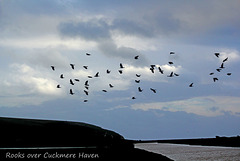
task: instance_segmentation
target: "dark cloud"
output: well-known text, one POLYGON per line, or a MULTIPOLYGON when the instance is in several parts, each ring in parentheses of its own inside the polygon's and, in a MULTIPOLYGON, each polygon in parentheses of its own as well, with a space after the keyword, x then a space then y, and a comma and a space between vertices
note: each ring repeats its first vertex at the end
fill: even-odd
POLYGON ((132 23, 132 25, 128 27, 123 27, 128 25, 127 24, 125 20, 121 27, 117 25, 120 21, 117 22, 117 24, 110 25, 103 19, 92 19, 88 21, 74 22, 69 22, 61 23, 59 26, 59 30, 61 35, 65 37, 76 38, 80 37, 88 41, 94 41, 96 42, 98 47, 103 54, 107 56, 125 59, 126 60, 131 60, 128 62, 134 62, 134 56, 139 55, 140 55, 141 59, 140 58, 137 64, 140 65, 146 65, 148 61, 147 58, 138 51, 136 49, 128 47, 117 47, 116 43, 113 40, 111 36, 111 30, 116 28, 116 26, 122 31, 127 34, 130 34, 131 30, 135 30, 136 28, 136 34, 149 35, 148 33, 144 34, 145 33, 140 30, 145 30, 142 28, 137 26, 137 24, 132 23))
POLYGON ((135 21, 124 19, 115 19, 113 22, 112 28, 117 30, 121 32, 122 34, 129 35, 134 35, 142 37, 154 37, 154 31, 152 29, 151 25, 148 24, 138 23, 135 21))
POLYGON ((75 38, 80 37, 86 40, 94 41, 98 41, 101 39, 109 39, 110 37, 109 26, 104 20, 100 19, 94 19, 84 22, 69 22, 61 23, 59 26, 60 33, 64 36, 71 37, 75 38))
POLYGON ((117 47, 117 45, 111 40, 107 40, 109 41, 103 41, 98 43, 98 47, 106 56, 120 58, 127 60, 129 61, 127 62, 138 66, 144 65, 142 66, 149 64, 149 62, 147 58, 142 54, 138 51, 132 48, 128 47, 117 47), (139 55, 140 58, 137 61, 133 58, 137 55, 139 55))

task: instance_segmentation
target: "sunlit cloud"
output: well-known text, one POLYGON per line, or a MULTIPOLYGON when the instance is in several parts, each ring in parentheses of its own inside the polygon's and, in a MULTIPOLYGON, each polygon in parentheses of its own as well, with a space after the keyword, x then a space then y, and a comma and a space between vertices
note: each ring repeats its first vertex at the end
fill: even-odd
POLYGON ((139 110, 143 110, 145 111, 150 110, 154 110, 152 109, 158 110, 174 112, 184 112, 198 115, 203 116, 211 117, 216 116, 224 115, 225 112, 235 115, 239 115, 240 111, 239 107, 240 99, 239 97, 223 96, 210 96, 206 97, 196 97, 183 100, 172 101, 168 102, 160 102, 146 103, 134 104, 132 105, 132 109, 139 110))

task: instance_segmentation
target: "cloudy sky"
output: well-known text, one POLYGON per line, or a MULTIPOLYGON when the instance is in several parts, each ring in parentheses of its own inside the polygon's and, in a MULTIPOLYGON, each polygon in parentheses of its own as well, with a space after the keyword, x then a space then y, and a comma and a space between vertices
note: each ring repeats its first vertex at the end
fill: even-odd
POLYGON ((153 0, 125 1, 95 0, 91 1, 75 0, 42 0, 36 1, 20 0, 0 0, 0 104, 0 116, 80 121, 97 125, 117 132, 129 139, 160 139, 206 137, 240 135, 240 77, 239 73, 240 65, 240 9, 240 2, 235 0, 169 1, 153 0), (75 85, 69 84, 70 80, 79 79, 79 82, 74 81, 75 85), (227 57, 220 72, 216 71, 227 57), (150 65, 155 65, 153 74, 150 69, 150 65), (75 64, 75 70, 71 69, 70 63, 75 64), (172 72, 180 76, 169 77, 172 72), (84 84, 87 80, 89 85, 87 90, 84 84), (163 70, 163 74, 159 73, 158 66, 163 70), (93 77, 98 71, 100 77, 93 77), (215 57, 214 53, 220 53, 219 57, 215 57), (75 95, 69 94, 71 88, 75 95), (106 73, 107 69, 111 71, 110 75, 106 73), (120 62, 125 68, 120 69, 120 62), (55 65, 55 72, 50 68, 55 65), (215 83, 212 78, 219 78, 215 83), (55 88, 59 83, 62 88, 55 88), (139 86, 143 91, 139 93, 138 88, 139 86), (156 94, 149 89, 156 89, 156 94), (85 94, 84 90, 89 92, 89 96, 85 94), (59 78, 62 73, 65 79, 59 78), (134 81, 140 79, 140 84, 134 81), (115 86, 110 89, 109 84, 115 86), (193 87, 188 86, 193 82, 193 87), (82 66, 88 66, 87 70, 82 66), (86 53, 92 54, 87 57, 86 53), (133 58, 138 55, 138 59, 133 58), (118 70, 122 70, 122 75, 118 70), (140 73, 140 77, 135 76, 140 73), (231 73, 230 77, 227 73, 231 73))

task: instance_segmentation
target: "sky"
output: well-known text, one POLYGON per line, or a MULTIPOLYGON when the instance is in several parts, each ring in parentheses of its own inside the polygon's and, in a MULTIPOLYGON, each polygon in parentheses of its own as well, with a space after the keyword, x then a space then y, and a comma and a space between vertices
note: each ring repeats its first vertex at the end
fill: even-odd
POLYGON ((76 0, 42 0, 36 1, 20 0, 0 0, 0 117, 13 117, 75 121, 93 124, 117 132, 128 139, 163 139, 226 136, 235 136, 240 134, 240 73, 240 38, 240 2, 236 0, 230 0, 174 1, 152 0, 126 1, 94 0, 90 1, 76 0), (150 69, 151 65, 155 65, 153 74, 150 69), (163 70, 163 74, 159 73, 158 66, 163 70), (222 63, 224 68, 217 72, 222 63), (70 85, 70 79, 74 81, 74 85, 70 85), (99 71, 99 77, 93 76, 99 71), (88 81, 88 90, 84 85, 88 81), (150 88, 157 90, 155 94, 150 88), (214 53, 220 53, 219 58, 214 53), (74 64, 74 70, 69 64, 74 64), (54 72, 50 66, 55 66, 54 72), (69 94, 71 88, 74 94, 69 94), (138 92, 139 87, 144 91, 138 92), (106 69, 112 71, 107 74, 106 69), (212 78, 219 79, 214 82, 212 78), (110 88, 109 83, 115 87, 110 88), (119 68, 121 63, 124 68, 119 68), (64 78, 59 78, 62 73, 64 78), (193 87, 188 86, 193 82, 193 87), (122 75, 118 71, 122 69, 122 75), (141 80, 137 84, 135 80, 141 80), (136 74, 142 75, 138 78, 136 74), (83 66, 88 66, 86 70, 83 66), (61 88, 57 88, 58 83, 61 88), (88 92, 87 96, 84 90, 88 92), (172 73, 173 77, 169 77, 172 73))

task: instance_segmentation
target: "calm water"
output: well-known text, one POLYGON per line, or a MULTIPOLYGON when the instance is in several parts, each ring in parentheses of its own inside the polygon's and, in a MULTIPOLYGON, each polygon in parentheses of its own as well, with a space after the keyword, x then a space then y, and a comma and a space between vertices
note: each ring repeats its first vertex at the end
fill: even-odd
POLYGON ((135 147, 141 149, 161 154, 167 156, 167 157, 177 161, 202 161, 200 160, 209 161, 240 161, 240 148, 222 147, 201 146, 178 145, 177 144, 149 143, 145 143, 141 144, 135 144, 135 147))

